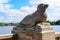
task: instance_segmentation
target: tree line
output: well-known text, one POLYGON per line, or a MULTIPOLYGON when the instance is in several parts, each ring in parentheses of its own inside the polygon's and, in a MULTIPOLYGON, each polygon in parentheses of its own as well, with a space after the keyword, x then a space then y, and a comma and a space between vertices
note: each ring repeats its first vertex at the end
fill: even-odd
POLYGON ((19 24, 20 23, 9 22, 11 23, 0 22, 0 26, 15 26, 19 24))
POLYGON ((52 25, 60 25, 60 20, 54 21, 48 21, 50 20, 46 21, 46 22, 51 24, 52 25))
MULTIPOLYGON (((0 26, 15 26, 19 24, 20 23, 9 22, 11 23, 0 22, 0 26)), ((52 25, 60 25, 60 20, 54 21, 48 21, 50 20, 46 21, 46 23, 50 23, 52 25)))

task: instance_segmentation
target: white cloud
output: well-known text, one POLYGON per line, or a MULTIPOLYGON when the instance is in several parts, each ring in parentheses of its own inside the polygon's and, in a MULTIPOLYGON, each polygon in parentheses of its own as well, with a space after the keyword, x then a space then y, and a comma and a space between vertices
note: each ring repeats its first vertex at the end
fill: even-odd
POLYGON ((43 1, 41 0, 30 0, 30 4, 32 5, 39 4, 43 1))
POLYGON ((37 9, 34 7, 25 6, 21 8, 20 10, 10 9, 5 11, 5 13, 8 16, 7 22, 9 20, 9 23, 10 21, 15 21, 16 22, 16 21, 18 22, 21 21, 26 15, 31 14, 37 9), (18 21, 17 20, 18 20, 18 21))
POLYGON ((1 23, 4 19, 4 17, 2 16, 0 16, 0 21, 1 23))
POLYGON ((10 4, 0 4, 0 12, 5 12, 9 10, 14 6, 10 4))
POLYGON ((60 13, 56 12, 52 13, 47 13, 48 17, 47 20, 52 21, 56 21, 60 19, 60 13))
POLYGON ((55 21, 60 19, 60 0, 30 0, 30 4, 33 5, 37 5, 42 3, 49 4, 49 6, 47 11, 50 11, 46 14, 48 15, 48 19, 51 21, 55 21), (50 10, 48 9, 52 9, 52 11, 50 10), (50 13, 49 14, 49 12, 50 12, 50 13))
POLYGON ((9 16, 15 16, 20 14, 20 11, 18 10, 12 9, 10 9, 6 11, 6 14, 9 16))
POLYGON ((11 4, 5 4, 4 7, 5 9, 9 9, 13 7, 13 5, 11 4))
MULTIPOLYGON (((47 11, 49 11, 47 14, 48 15, 48 19, 51 20, 51 21, 60 19, 60 13, 59 15, 60 11, 60 0, 29 0, 30 2, 30 4, 28 4, 32 6, 25 6, 24 6, 19 9, 19 10, 14 9, 10 9, 15 5, 9 4, 5 4, 3 3, 8 3, 10 1, 8 0, 1 0, 0 3, 0 12, 4 12, 6 14, 8 18, 4 20, 7 22, 12 22, 16 21, 14 22, 21 21, 26 15, 31 14, 36 10, 36 6, 41 3, 44 3, 49 4, 49 8, 48 9, 47 11), (54 11, 50 12, 52 10, 48 10, 51 9, 54 11)), ((1 19, 2 19, 2 18, 1 17, 1 19)))
POLYGON ((22 6, 20 10, 23 14, 23 11, 25 15, 32 14, 36 9, 36 7, 32 6, 33 7, 25 6, 23 8, 22 6))
POLYGON ((0 0, 0 3, 6 3, 10 0, 0 0))
POLYGON ((1 20, 5 18, 1 16, 0 17, 1 20))
POLYGON ((37 5, 42 3, 49 4, 50 9, 51 8, 55 8, 53 9, 58 8, 60 8, 60 0, 30 0, 30 4, 32 5, 36 4, 37 5))

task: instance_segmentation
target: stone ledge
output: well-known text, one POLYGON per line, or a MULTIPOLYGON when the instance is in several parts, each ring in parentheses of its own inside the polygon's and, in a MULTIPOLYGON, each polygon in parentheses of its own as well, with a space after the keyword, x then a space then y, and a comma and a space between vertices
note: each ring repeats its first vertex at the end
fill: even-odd
POLYGON ((49 30, 47 31, 43 31, 39 33, 45 33, 54 32, 54 30, 49 30))
POLYGON ((58 37, 60 37, 60 32, 55 32, 55 38, 58 37))
POLYGON ((13 34, 2 34, 1 36, 0 34, 0 39, 6 39, 14 37, 13 36, 13 34))

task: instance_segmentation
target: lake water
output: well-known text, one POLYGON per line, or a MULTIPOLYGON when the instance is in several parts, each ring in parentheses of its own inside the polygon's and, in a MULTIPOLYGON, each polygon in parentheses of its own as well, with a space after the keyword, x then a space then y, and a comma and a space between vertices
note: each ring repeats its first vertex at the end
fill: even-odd
POLYGON ((55 32, 60 32, 60 25, 53 25, 52 28, 53 28, 55 32))
POLYGON ((0 26, 0 35, 3 34, 11 34, 11 32, 14 26, 0 26))
MULTIPOLYGON (((0 35, 3 34, 11 34, 11 30, 12 31, 14 26, 0 26, 0 35)), ((55 32, 60 32, 60 25, 53 25, 52 28, 53 28, 55 32)))

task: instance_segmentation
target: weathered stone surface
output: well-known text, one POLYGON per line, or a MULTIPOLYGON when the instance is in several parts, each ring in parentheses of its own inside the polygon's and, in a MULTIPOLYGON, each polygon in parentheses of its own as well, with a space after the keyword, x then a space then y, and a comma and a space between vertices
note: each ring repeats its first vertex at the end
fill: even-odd
POLYGON ((45 12, 48 6, 47 4, 42 4, 38 5, 37 9, 33 14, 29 15, 28 15, 22 20, 18 26, 19 27, 23 27, 21 28, 25 27, 23 28, 30 27, 31 27, 38 23, 45 22, 47 18, 47 16, 45 12))
POLYGON ((42 4, 38 5, 37 9, 33 14, 29 15, 28 15, 19 23, 20 24, 16 26, 18 27, 13 28, 13 32, 12 30, 13 33, 17 33, 17 29, 18 31, 19 32, 24 30, 28 30, 26 28, 30 27, 34 27, 37 23, 45 22, 47 17, 45 13, 46 9, 48 6, 47 4, 42 4))
MULTIPOLYGON (((28 28, 24 31, 25 30, 18 32, 17 33, 18 40, 55 40, 55 35, 54 31, 51 27, 50 24, 42 23, 44 24, 39 23, 41 24, 38 24, 32 28, 33 27, 29 28, 28 28)), ((19 31, 18 29, 17 31, 19 31)))
POLYGON ((1 35, 0 33, 0 39, 8 39, 13 37, 13 34, 5 34, 1 35))
POLYGON ((45 13, 46 9, 48 6, 47 4, 42 4, 38 5, 37 11, 34 11, 36 12, 32 14, 25 17, 20 23, 20 24, 15 27, 12 32, 16 34, 18 39, 19 40, 55 40, 55 35, 53 30, 50 26, 50 24, 44 23, 42 22, 46 22, 45 21, 47 17, 45 13))

